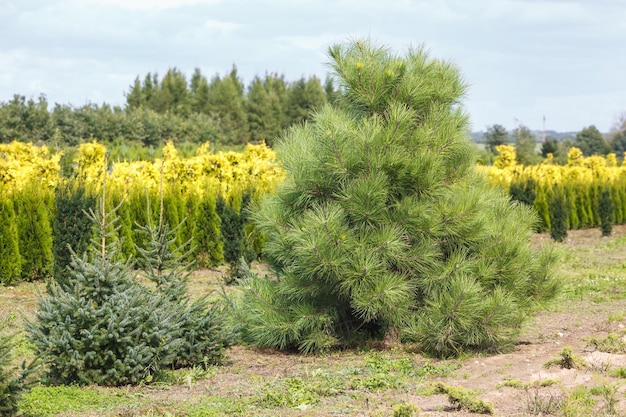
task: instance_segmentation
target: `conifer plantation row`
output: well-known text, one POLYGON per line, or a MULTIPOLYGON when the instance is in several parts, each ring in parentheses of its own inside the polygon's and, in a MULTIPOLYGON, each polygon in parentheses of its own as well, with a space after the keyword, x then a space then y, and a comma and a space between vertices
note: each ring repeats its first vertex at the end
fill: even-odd
MULTIPOLYGON (((136 259, 137 249, 145 244, 147 237, 136 228, 159 220, 159 199, 163 200, 163 221, 174 226, 173 236, 177 245, 190 241, 189 253, 185 255, 186 261, 194 261, 197 269, 237 263, 242 257, 249 262, 260 255, 262 237, 254 234, 245 208, 260 195, 270 191, 283 174, 278 168, 273 151, 264 145, 249 145, 243 152, 211 153, 206 146, 200 148, 194 157, 182 158, 170 142, 163 150, 164 155, 161 160, 107 163, 109 182, 106 204, 108 208, 119 206, 115 213, 119 220, 119 230, 115 233, 121 241, 120 254, 124 259, 136 259)), ((85 213, 94 208, 100 191, 107 150, 103 145, 95 142, 80 145, 73 161, 74 169, 69 177, 60 175, 59 154, 50 154, 46 148, 14 142, 8 145, 0 145, 0 152, 5 157, 0 162, 0 174, 5 180, 0 186, 0 234, 3 238, 0 248, 0 282, 6 284, 54 277, 59 282, 63 282, 71 257, 69 246, 79 255, 85 251, 93 233, 93 225, 85 213)))

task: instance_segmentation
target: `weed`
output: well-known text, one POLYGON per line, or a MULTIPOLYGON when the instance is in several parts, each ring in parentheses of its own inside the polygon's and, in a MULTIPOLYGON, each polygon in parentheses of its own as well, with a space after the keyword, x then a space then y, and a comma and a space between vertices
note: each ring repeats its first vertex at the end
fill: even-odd
POLYGON ((564 347, 559 354, 561 358, 555 358, 550 360, 544 364, 544 368, 549 368, 553 366, 557 366, 564 369, 585 369, 587 365, 586 361, 578 355, 574 354, 571 347, 564 347))
POLYGON ((626 377, 626 367, 619 367, 610 371, 609 375, 616 378, 620 378, 625 379, 626 377))
POLYGON ((477 393, 471 390, 469 390, 460 386, 450 386, 443 383, 438 383, 437 386, 439 392, 447 395, 449 401, 454 408, 460 411, 463 410, 480 414, 494 414, 494 409, 492 405, 477 398, 477 393))
POLYGON ((592 395, 600 396, 603 398, 604 402, 602 407, 602 411, 609 415, 614 415, 617 411, 616 406, 618 401, 617 397, 618 391, 618 386, 611 384, 605 384, 593 387, 589 390, 592 395))
POLYGON ((608 323, 611 323, 624 321, 624 320, 626 317, 626 313, 625 311, 621 311, 619 312, 613 313, 608 316, 608 323))
POLYGON ((393 412, 393 417, 411 417, 418 413, 419 413, 419 408, 412 404, 402 404, 394 407, 393 412))
POLYGON ((607 353, 611 353, 622 354, 626 353, 626 343, 625 339, 624 334, 610 333, 604 338, 590 337, 583 339, 587 342, 587 346, 593 346, 597 350, 607 353))
POLYGON ((526 395, 525 399, 527 412, 533 415, 550 415, 555 414, 562 409, 565 399, 564 395, 562 394, 550 392, 541 392, 538 385, 534 385, 534 386, 526 388, 526 395))
POLYGON ((595 415, 594 410, 594 406, 598 401, 593 397, 589 391, 589 389, 583 386, 578 386, 569 392, 565 397, 562 408, 562 415, 567 416, 588 416, 595 415))
POLYGON ((520 380, 511 379, 503 382, 500 386, 504 386, 513 388, 522 389, 528 390, 528 389, 533 387, 537 388, 542 387, 548 387, 554 385, 558 383, 558 381, 551 379, 539 380, 532 382, 524 382, 520 380))

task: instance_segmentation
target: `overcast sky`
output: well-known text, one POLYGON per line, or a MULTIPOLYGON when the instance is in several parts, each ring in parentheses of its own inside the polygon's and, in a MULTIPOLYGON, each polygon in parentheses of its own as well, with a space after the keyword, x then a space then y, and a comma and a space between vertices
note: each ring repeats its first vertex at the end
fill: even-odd
POLYGON ((473 131, 484 130, 487 125, 500 124, 511 130, 520 123, 534 129, 542 129, 544 115, 546 130, 576 131, 593 124, 606 133, 620 114, 626 110, 626 1, 619 0, 189 0, 0 0, 0 101, 8 102, 15 93, 35 98, 44 93, 50 102, 80 106, 87 103, 124 105, 126 93, 135 78, 153 72, 163 75, 169 68, 176 67, 189 77, 197 66, 208 79, 216 74, 225 75, 235 63, 246 86, 255 75, 277 72, 290 81, 315 74, 323 80, 328 72, 326 51, 330 45, 357 38, 368 38, 401 54, 411 46, 424 44, 433 56, 455 62, 470 87, 464 106, 471 117, 473 131))

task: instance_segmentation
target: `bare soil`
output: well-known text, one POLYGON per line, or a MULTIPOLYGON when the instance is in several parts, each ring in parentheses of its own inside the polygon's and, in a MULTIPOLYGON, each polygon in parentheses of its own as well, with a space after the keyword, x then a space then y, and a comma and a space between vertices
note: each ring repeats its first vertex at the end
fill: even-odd
MULTIPOLYGON (((626 380, 611 375, 610 370, 626 366, 626 355, 600 352, 589 343, 589 337, 605 338, 611 332, 623 335, 626 324, 626 299, 622 288, 612 293, 610 288, 598 294, 582 293, 579 300, 570 295, 528 321, 518 344, 511 353, 465 357, 456 361, 461 366, 445 377, 407 378, 399 387, 377 390, 352 389, 348 384, 346 391, 338 395, 322 397, 319 403, 306 407, 252 407, 235 415, 292 416, 391 416, 395 407, 401 404, 412 404, 419 408, 421 416, 465 416, 473 413, 451 408, 446 395, 429 393, 427 388, 437 381, 478 391, 478 398, 493 404, 497 416, 547 415, 549 401, 560 402, 554 415, 626 415, 626 380), (571 347, 573 352, 586 360, 587 366, 582 369, 563 369, 558 366, 545 368, 546 362, 559 357, 564 347, 571 347), (614 387, 611 395, 587 394, 595 403, 587 408, 574 406, 572 393, 577 389, 601 386, 614 387)), ((346 369, 363 367, 364 351, 348 351, 309 356, 238 346, 229 350, 227 363, 198 378, 187 377, 180 383, 129 388, 125 391, 141 398, 140 405, 97 413, 89 412, 63 415, 82 416, 102 415, 131 417, 146 416, 187 415, 176 411, 209 398, 248 399, 259 395, 288 378, 298 377, 305 381, 321 372, 342 376, 346 369)), ((611 279, 626 280, 626 227, 616 227, 611 237, 603 239, 597 229, 570 232, 564 246, 568 251, 565 276, 587 274, 587 267, 598 275, 611 274, 611 279)), ((34 308, 33 286, 41 288, 41 284, 0 288, 0 316, 13 317, 20 314, 31 315, 34 308)), ((196 294, 211 293, 225 269, 211 271, 198 271, 192 275, 191 289, 196 294)), ((441 362, 399 347, 386 353, 408 359, 417 364, 441 362)), ((540 245, 550 240, 548 235, 539 234, 534 237, 534 244, 540 245)), ((8 321, 16 327, 20 325, 16 319, 8 321)))

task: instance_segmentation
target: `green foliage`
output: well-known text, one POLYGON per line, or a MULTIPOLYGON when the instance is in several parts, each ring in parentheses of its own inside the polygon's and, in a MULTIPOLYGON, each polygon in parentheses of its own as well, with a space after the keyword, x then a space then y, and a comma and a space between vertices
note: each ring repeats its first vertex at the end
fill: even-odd
POLYGON ((113 407, 128 404, 138 404, 138 398, 117 392, 111 392, 96 388, 91 388, 72 386, 36 386, 29 392, 25 394, 19 404, 20 413, 25 416, 42 417, 53 417, 64 413, 75 412, 88 411, 92 413, 99 410, 107 410, 113 407))
POLYGON ((103 195, 98 213, 90 212, 89 216, 98 228, 89 251, 82 257, 73 254, 69 276, 64 283, 49 286, 48 294, 40 295, 35 320, 25 323, 30 339, 47 367, 47 378, 50 383, 66 383, 116 385, 136 384, 163 366, 173 363, 176 357, 176 348, 182 343, 178 337, 179 328, 171 310, 162 308, 162 298, 139 283, 131 271, 131 264, 119 261, 119 243, 112 238, 116 234, 114 212, 105 212, 103 195))
POLYGON ((585 156, 598 155, 606 155, 610 149, 608 144, 599 130, 593 125, 592 125, 583 129, 577 133, 574 145, 580 149, 585 156))
POLYGON ((223 249, 224 261, 232 265, 238 263, 243 256, 246 262, 251 262, 256 256, 247 241, 244 232, 248 216, 247 207, 251 202, 252 194, 248 191, 242 194, 239 204, 235 202, 228 202, 219 195, 216 202, 216 211, 221 220, 221 233, 223 245, 223 249))
POLYGON ((508 132, 504 126, 497 124, 487 127, 487 131, 484 133, 483 137, 486 147, 491 153, 495 155, 497 153, 496 146, 509 144, 510 141, 508 132))
POLYGON ((601 226, 602 236, 610 236, 611 234, 614 221, 614 206, 610 191, 608 188, 604 188, 601 193, 598 203, 598 209, 599 215, 601 222, 601 226))
POLYGON ((450 386, 443 383, 438 383, 437 388, 439 392, 448 396, 448 400, 454 408, 460 411, 461 410, 479 414, 494 414, 495 412, 492 404, 483 401, 477 398, 477 393, 460 386, 450 386))
POLYGON ((535 190, 536 188, 534 180, 531 177, 522 181, 512 182, 509 189, 509 193, 512 199, 520 202, 532 207, 536 198, 536 194, 535 190))
POLYGON ((392 416, 395 417, 412 417, 419 414, 419 410, 420 412, 419 408, 412 404, 402 404, 394 407, 392 416))
POLYGON ((243 282, 246 289, 236 301, 246 340, 258 345, 309 352, 327 349, 367 338, 393 337, 416 341, 426 350, 440 356, 453 355, 467 349, 497 350, 508 346, 522 322, 539 302, 549 300, 555 287, 551 274, 554 258, 535 253, 529 242, 537 220, 531 209, 512 202, 498 190, 493 190, 474 170, 473 146, 466 138, 467 118, 459 106, 466 87, 453 65, 430 58, 423 49, 409 51, 405 58, 362 41, 331 48, 332 65, 342 86, 343 96, 338 107, 326 106, 316 112, 311 123, 292 128, 276 148, 289 177, 275 194, 267 197, 251 215, 258 230, 267 238, 263 251, 275 274, 275 280, 251 276, 243 282))
POLYGON ((0 243, 0 283, 8 285, 14 283, 19 279, 21 272, 21 259, 19 247, 19 238, 16 217, 12 198, 7 198, 6 194, 2 194, 2 198, 0 198, 0 236, 2 236, 0 243))
POLYGON ((54 239, 52 243, 52 248, 54 263, 54 273, 55 281, 61 285, 66 284, 70 276, 69 269, 72 257, 72 251, 81 255, 87 251, 93 226, 91 218, 84 214, 95 207, 96 198, 88 192, 78 180, 71 180, 67 182, 59 184, 55 190, 55 209, 52 224, 54 239))
MULTIPOLYGON (((11 366, 13 359, 12 355, 14 344, 13 337, 0 334, 0 415, 8 417, 16 414, 18 410, 18 404, 23 393, 28 390, 33 383, 32 374, 35 369, 34 363, 27 366, 24 362, 19 370, 11 366)), ((4 329, 5 322, 0 322, 0 330, 4 329)))
POLYGON ((567 202, 565 191, 560 186, 554 186, 549 200, 550 218, 550 235, 553 240, 557 242, 562 242, 567 236, 568 229, 569 205, 568 200, 567 202))
POLYGON ((539 160, 536 149, 537 139, 527 126, 519 125, 513 132, 513 136, 515 139, 515 145, 517 156, 517 161, 523 165, 531 165, 536 164, 539 160))
POLYGON ((137 249, 143 261, 146 277, 155 284, 159 300, 157 305, 160 310, 166 312, 173 327, 168 337, 177 338, 173 359, 165 363, 178 367, 199 364, 206 366, 218 364, 222 362, 226 348, 233 344, 235 333, 225 327, 220 304, 209 305, 207 296, 191 301, 187 290, 188 276, 192 265, 183 261, 188 257, 187 251, 190 241, 186 242, 182 245, 176 245, 176 228, 170 229, 168 224, 160 222, 157 226, 148 225, 140 227, 141 232, 149 236, 147 247, 137 249))
POLYGON ((23 260, 21 271, 22 279, 30 281, 44 278, 52 278, 54 266, 53 255, 53 233, 50 216, 53 205, 52 199, 53 195, 49 189, 41 189, 40 184, 31 184, 30 186, 19 192, 15 199, 20 247, 20 255, 23 260))
POLYGON ((195 255, 196 262, 199 267, 212 267, 220 265, 224 262, 224 241, 222 240, 221 225, 221 219, 217 213, 216 204, 216 198, 208 193, 206 196, 200 199, 195 207, 195 211, 193 229, 193 248, 195 255))
POLYGON ((563 369, 586 369, 587 365, 586 361, 578 355, 574 354, 571 347, 564 347, 559 354, 560 356, 559 358, 555 358, 548 361, 544 364, 544 368, 549 368, 555 366, 557 366, 563 369))
POLYGON ((626 336, 626 332, 622 332, 622 334, 613 333, 609 333, 606 337, 602 338, 597 337, 593 336, 586 339, 588 346, 593 346, 597 350, 603 352, 619 354, 626 354, 626 342, 623 337, 626 336))

